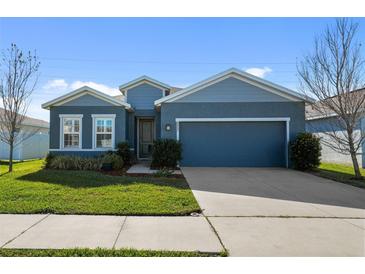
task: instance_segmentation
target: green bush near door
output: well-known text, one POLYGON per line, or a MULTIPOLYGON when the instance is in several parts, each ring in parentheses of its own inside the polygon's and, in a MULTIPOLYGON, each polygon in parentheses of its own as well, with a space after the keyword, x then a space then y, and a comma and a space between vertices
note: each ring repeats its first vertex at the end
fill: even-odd
POLYGON ((116 152, 123 160, 124 164, 128 165, 132 164, 133 160, 132 160, 133 158, 128 142, 121 142, 117 144, 117 152, 116 152))
POLYGON ((182 147, 181 143, 173 139, 161 139, 154 141, 152 155, 152 160, 151 167, 157 169, 168 168, 172 169, 176 168, 177 164, 182 158, 182 147))

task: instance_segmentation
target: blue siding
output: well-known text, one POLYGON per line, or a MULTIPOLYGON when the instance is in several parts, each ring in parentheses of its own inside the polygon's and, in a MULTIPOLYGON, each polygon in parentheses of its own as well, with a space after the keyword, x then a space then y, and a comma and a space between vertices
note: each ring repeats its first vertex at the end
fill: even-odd
MULTIPOLYGON (((340 132, 346 131, 344 126, 338 122, 338 117, 331 117, 322 119, 308 120, 306 122, 306 131, 317 134, 321 138, 322 148, 322 155, 321 160, 324 162, 329 162, 347 164, 352 165, 352 160, 350 155, 341 153, 332 149, 331 147, 327 146, 325 140, 329 141, 332 139, 324 132, 331 132, 335 131, 339 134, 345 134, 340 132)), ((361 147, 358 152, 358 161, 361 166, 365 169, 365 156, 363 152, 365 151, 365 142, 363 142, 361 147)), ((365 122, 364 117, 358 124, 355 128, 355 134, 361 134, 360 131, 364 132, 365 126, 365 122)))
POLYGON ((242 81, 233 77, 231 77, 224 80, 200 90, 196 92, 186 96, 176 101, 181 103, 186 102, 194 103, 199 102, 288 102, 289 100, 281 96, 272 93, 242 81))
MULTIPOLYGON (((305 132, 305 119, 304 102, 272 102, 256 103, 166 103, 161 105, 161 138, 169 138, 176 139, 176 118, 243 118, 266 117, 287 117, 291 118, 289 132, 289 140, 294 139, 299 132, 305 132), (166 124, 171 124, 171 130, 166 132, 165 128, 166 124)), ((231 140, 228 138, 222 138, 222 144, 228 144, 231 140)), ((207 137, 205 142, 210 142, 209 138, 207 137)))
POLYGON ((21 156, 22 160, 39 158, 43 158, 47 155, 49 146, 49 136, 48 132, 46 133, 42 132, 39 132, 31 137, 22 142, 21 147, 22 151, 21 156))
MULTIPOLYGON (((49 146, 49 138, 48 129, 44 128, 38 128, 34 127, 24 126, 21 130, 27 132, 38 131, 37 133, 17 144, 14 149, 13 154, 13 160, 24 160, 42 158, 46 156, 48 152, 49 146)), ((1 141, 0 142, 0 159, 9 159, 9 153, 10 149, 9 145, 1 141)))
POLYGON ((127 102, 136 110, 152 110, 155 108, 154 103, 154 101, 160 99, 162 96, 162 90, 151 85, 147 84, 141 84, 136 87, 132 88, 127 91, 127 102))
POLYGON ((222 166, 230 167, 234 166, 249 167, 285 167, 286 163, 286 122, 193 122, 195 123, 184 122, 180 124, 180 137, 183 147, 183 158, 181 162, 181 166, 207 166, 211 167, 222 166))
POLYGON ((290 124, 290 139, 295 138, 298 133, 305 131, 305 121, 304 102, 270 102, 265 103, 166 103, 161 105, 161 138, 176 138, 176 118, 242 118, 265 117, 288 117, 291 119, 290 124), (171 131, 165 131, 165 124, 170 124, 172 128, 171 131))
POLYGON ((103 100, 99 99, 94 96, 87 94, 86 94, 64 104, 62 105, 65 106, 115 106, 103 100))
MULTIPOLYGON (((312 120, 307 120, 306 123, 306 130, 309 132, 316 133, 330 131, 334 131, 332 130, 338 131, 342 131, 346 129, 338 122, 336 117, 331 117, 329 118, 320 119, 312 120)), ((361 125, 360 122, 356 127, 356 129, 360 129, 361 125)))
MULTIPOLYGON (((9 145, 6 143, 0 140, 0 159, 2 160, 6 159, 7 160, 9 159, 10 149, 9 145)), ((13 151, 13 159, 16 160, 23 160, 22 157, 22 149, 21 145, 19 145, 15 147, 13 151)))
POLYGON ((83 114, 82 125, 82 149, 92 149, 92 114, 116 114, 115 123, 115 144, 122 141, 126 141, 126 112, 123 107, 113 106, 106 107, 96 106, 92 107, 80 106, 59 106, 55 107, 51 107, 50 112, 50 149, 59 149, 60 137, 60 121, 59 114, 83 114))

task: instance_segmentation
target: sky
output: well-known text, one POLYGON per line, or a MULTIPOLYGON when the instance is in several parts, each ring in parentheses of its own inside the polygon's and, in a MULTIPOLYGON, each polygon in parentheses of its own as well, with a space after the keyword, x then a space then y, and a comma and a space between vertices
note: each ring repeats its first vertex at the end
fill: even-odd
MULTIPOLYGON (((29 116, 49 121, 49 111, 41 109, 41 104, 84 85, 88 85, 110 95, 119 95, 118 86, 142 75, 146 75, 173 86, 185 87, 232 67, 238 68, 294 90, 298 89, 298 79, 296 73, 296 64, 304 55, 312 50, 315 36, 321 34, 327 25, 335 23, 333 18, 0 18, 0 50, 8 49, 12 42, 25 51, 36 50, 41 63, 37 85, 32 97, 31 105, 28 111, 29 116)), ((353 20, 359 23, 358 39, 365 36, 365 19, 357 19, 353 20)))

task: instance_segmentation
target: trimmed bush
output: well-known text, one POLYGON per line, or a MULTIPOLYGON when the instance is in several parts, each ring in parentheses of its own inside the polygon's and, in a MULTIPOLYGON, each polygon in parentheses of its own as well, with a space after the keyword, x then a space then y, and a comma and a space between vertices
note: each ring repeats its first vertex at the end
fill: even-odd
POLYGON ((151 167, 157 169, 168 168, 172 169, 176 168, 177 164, 182 158, 182 147, 181 143, 173 139, 162 139, 154 141, 152 155, 152 160, 151 167))
POLYGON ((114 171, 115 170, 119 170, 123 168, 124 164, 122 157, 114 153, 107 153, 109 154, 105 154, 102 159, 103 163, 111 164, 114 171))
POLYGON ((117 146, 117 152, 116 152, 123 160, 124 164, 128 164, 127 165, 131 164, 131 155, 130 148, 128 142, 119 142, 117 146))
POLYGON ((300 133, 295 140, 290 143, 291 160, 295 169, 302 170, 307 170, 315 168, 319 166, 320 162, 321 150, 320 140, 321 139, 310 133, 300 133))
POLYGON ((100 170, 102 166, 103 160, 101 157, 95 158, 85 158, 76 156, 64 155, 55 155, 49 163, 47 167, 51 169, 70 170, 100 170))
POLYGON ((50 165, 55 156, 54 154, 50 153, 48 153, 45 159, 45 162, 44 167, 48 169, 49 167, 50 169, 50 165))
POLYGON ((100 157, 88 158, 70 155, 57 155, 47 156, 46 161, 45 168, 53 169, 66 170, 92 170, 96 171, 101 170, 104 163, 111 164, 113 169, 119 169, 123 168, 123 159, 119 156, 115 154, 108 153, 100 157))

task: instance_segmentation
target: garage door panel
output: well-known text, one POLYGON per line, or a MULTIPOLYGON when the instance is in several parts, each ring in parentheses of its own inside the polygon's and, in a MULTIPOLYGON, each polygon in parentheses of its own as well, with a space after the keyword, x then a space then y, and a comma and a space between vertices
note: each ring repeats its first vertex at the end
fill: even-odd
POLYGON ((180 125, 180 137, 183 147, 183 158, 181 162, 181 166, 241 166, 254 167, 285 166, 285 146, 286 126, 285 122, 182 122, 180 125))

